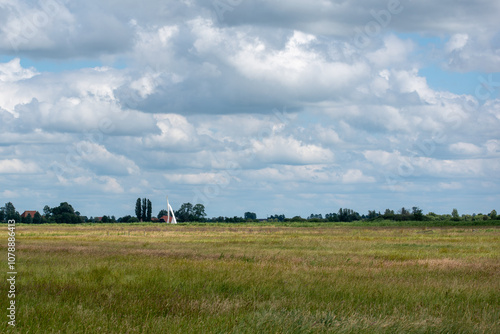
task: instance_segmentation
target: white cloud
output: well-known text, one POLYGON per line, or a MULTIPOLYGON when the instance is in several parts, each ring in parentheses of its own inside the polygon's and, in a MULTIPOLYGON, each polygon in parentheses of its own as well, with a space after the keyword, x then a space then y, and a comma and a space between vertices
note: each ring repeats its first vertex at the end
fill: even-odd
POLYGON ((375 182, 375 178, 374 178, 370 176, 363 175, 362 171, 358 169, 350 169, 343 174, 342 178, 342 182, 345 183, 371 183, 375 182))
POLYGON ((440 189, 449 190, 457 190, 462 188, 462 184, 458 182, 449 182, 451 183, 440 182, 438 185, 440 189))
POLYGON ((21 196, 18 191, 6 190, 1 193, 1 195, 2 197, 7 198, 17 198, 21 196))
POLYGON ((253 170, 246 171, 244 174, 249 179, 267 183, 286 183, 301 182, 321 184, 330 184, 339 182, 341 178, 338 171, 325 164, 311 164, 309 165, 296 166, 288 165, 280 165, 253 170))
POLYGON ((455 143, 450 145, 450 151, 457 154, 464 155, 476 155, 481 154, 483 150, 479 147, 471 143, 470 143, 458 142, 460 143, 455 143))
POLYGON ((40 169, 36 163, 31 161, 23 161, 19 159, 8 159, 4 160, 0 160, 0 174, 28 174, 39 173, 40 169))
POLYGON ((407 40, 403 41, 394 35, 390 35, 384 38, 384 47, 373 52, 367 54, 367 58, 378 67, 385 68, 394 67, 399 65, 406 66, 409 56, 413 52, 414 46, 413 41, 407 40))
POLYGON ((487 152, 489 156, 496 156, 496 157, 500 156, 500 140, 494 139, 490 140, 488 140, 485 145, 486 149, 487 152))
POLYGON ((170 148, 176 150, 184 150, 188 149, 191 150, 198 145, 198 135, 196 130, 194 127, 184 116, 176 114, 157 114, 155 117, 157 125, 161 132, 161 134, 147 137, 143 140, 147 147, 162 148, 170 148))
POLYGON ((104 192, 109 193, 114 193, 119 194, 124 192, 124 190, 117 179, 112 177, 104 176, 99 178, 99 181, 103 183, 101 183, 101 188, 104 192))
POLYGON ((166 179, 173 183, 182 184, 187 184, 202 185, 211 184, 224 185, 229 183, 233 177, 227 172, 220 172, 216 173, 210 172, 212 173, 200 173, 192 174, 194 173, 182 174, 166 174, 164 175, 166 179))
POLYGON ((81 158, 86 165, 90 168, 98 171, 99 174, 106 173, 104 174, 122 175, 135 174, 139 172, 139 167, 131 160, 127 157, 111 153, 102 145, 87 141, 82 141, 75 144, 75 153, 81 153, 81 158))
POLYGON ((269 163, 298 164, 314 164, 328 162, 332 162, 334 155, 330 150, 311 144, 305 144, 291 137, 286 138, 281 136, 274 136, 276 137, 265 138, 261 141, 253 140, 252 152, 257 158, 269 163))
POLYGON ((464 48, 467 43, 470 37, 466 34, 454 34, 450 39, 445 45, 445 51, 448 52, 458 51, 464 48))
POLYGON ((337 90, 357 82, 366 76, 369 70, 366 64, 358 63, 351 65, 345 63, 328 61, 320 54, 310 47, 310 43, 316 38, 295 30, 283 49, 273 50, 257 39, 253 40, 241 40, 235 55, 230 58, 230 63, 247 78, 270 81, 292 88, 300 88, 307 92, 311 91, 309 87, 315 87, 323 90, 327 87, 331 90, 337 90))
POLYGON ((338 145, 342 143, 342 141, 338 133, 338 132, 333 129, 329 128, 325 128, 321 125, 317 125, 315 128, 315 133, 318 139, 323 143, 327 145, 338 145))
POLYGON ((163 46, 167 46, 168 43, 171 38, 177 34, 178 34, 179 30, 178 26, 173 25, 175 26, 165 26, 159 29, 158 32, 160 40, 161 41, 163 46))
POLYGON ((384 167, 384 172, 389 172, 404 178, 406 177, 422 175, 428 176, 449 178, 447 177, 477 177, 484 176, 487 169, 484 167, 491 164, 488 160, 474 159, 462 159, 458 160, 442 159, 417 155, 404 155, 397 151, 393 152, 388 152, 387 151, 364 151, 365 158, 376 166, 384 167))
POLYGON ((32 68, 27 69, 22 67, 20 63, 20 58, 13 58, 10 62, 4 63, 0 63, 0 81, 7 82, 15 82, 20 80, 29 79, 39 74, 36 69, 32 68))
POLYGON ((396 151, 392 153, 381 150, 369 150, 371 151, 367 151, 363 152, 363 154, 367 160, 375 163, 379 165, 385 166, 391 164, 395 164, 400 156, 400 153, 396 151))

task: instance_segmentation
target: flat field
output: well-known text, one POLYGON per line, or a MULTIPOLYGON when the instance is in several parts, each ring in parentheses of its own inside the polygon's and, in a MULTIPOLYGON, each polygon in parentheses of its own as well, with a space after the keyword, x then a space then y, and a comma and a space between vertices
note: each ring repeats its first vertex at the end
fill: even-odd
MULTIPOLYGON (((429 229, 418 227, 350 227, 329 225, 312 227, 241 225, 111 225, 19 225, 16 230, 18 272, 16 285, 17 327, 4 332, 21 333, 500 333, 500 227, 433 227, 429 229)), ((7 281, 2 279, 1 308, 5 314, 3 328, 7 327, 7 281)), ((2 246, 1 267, 6 269, 6 236, 2 246)))

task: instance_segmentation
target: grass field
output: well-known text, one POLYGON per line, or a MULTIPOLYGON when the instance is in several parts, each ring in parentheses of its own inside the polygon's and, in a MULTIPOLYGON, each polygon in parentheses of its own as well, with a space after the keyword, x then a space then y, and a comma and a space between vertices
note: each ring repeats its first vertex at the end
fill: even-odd
MULTIPOLYGON (((17 227, 17 328, 5 332, 37 333, 500 333, 500 230, 499 226, 467 227, 353 227, 329 225, 312 227, 240 225, 175 226, 165 225, 115 225, 22 225, 17 227)), ((1 280, 2 294, 3 326, 7 327, 7 281, 1 280)), ((6 256, 2 255, 2 268, 7 268, 6 256)), ((5 237, 2 247, 3 254, 7 254, 5 237)))

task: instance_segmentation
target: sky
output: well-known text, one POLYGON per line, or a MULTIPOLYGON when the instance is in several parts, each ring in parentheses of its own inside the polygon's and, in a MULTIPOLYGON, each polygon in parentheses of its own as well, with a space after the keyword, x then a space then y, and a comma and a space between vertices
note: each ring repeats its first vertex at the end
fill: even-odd
POLYGON ((449 213, 456 207, 460 213, 487 213, 500 207, 500 2, 496 0, 469 1, 273 0, 79 1, 55 0, 24 1, 0 0, 0 203, 13 202, 18 211, 38 210, 67 201, 84 216, 133 215, 137 197, 152 199, 154 215, 166 206, 166 195, 175 210, 184 202, 204 204, 208 217, 241 216, 249 210, 261 218, 280 213, 288 217, 337 212, 339 208, 351 208, 365 215, 367 211, 419 207, 425 212, 449 213))

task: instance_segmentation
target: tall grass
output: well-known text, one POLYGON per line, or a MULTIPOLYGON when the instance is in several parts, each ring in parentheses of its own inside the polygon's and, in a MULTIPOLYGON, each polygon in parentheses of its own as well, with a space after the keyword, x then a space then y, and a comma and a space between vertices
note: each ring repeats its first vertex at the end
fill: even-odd
MULTIPOLYGON (((496 227, 466 228, 420 228, 348 227, 338 226, 298 227, 247 225, 193 226, 147 225, 115 225, 43 226, 19 226, 18 233, 17 327, 9 332, 28 333, 395 333, 494 333, 500 331, 500 229, 496 227)), ((6 298, 2 298, 2 309, 6 309, 6 298)), ((2 291, 6 291, 6 282, 2 281, 2 291)))

